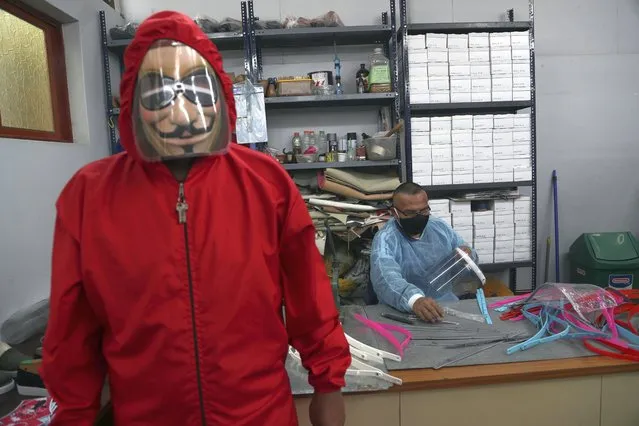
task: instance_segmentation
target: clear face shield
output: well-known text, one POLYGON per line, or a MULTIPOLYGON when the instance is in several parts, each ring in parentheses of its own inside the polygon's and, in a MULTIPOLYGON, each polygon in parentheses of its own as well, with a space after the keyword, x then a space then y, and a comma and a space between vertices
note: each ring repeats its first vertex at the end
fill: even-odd
POLYGON ((432 273, 426 278, 426 285, 434 294, 434 298, 438 298, 446 295, 450 293, 458 283, 466 282, 476 286, 478 288, 483 287, 486 281, 485 276, 468 254, 460 248, 456 248, 448 255, 433 266, 432 273))
POLYGON ((195 49, 181 43, 169 40, 159 40, 152 45, 143 60, 138 75, 133 110, 133 125, 136 145, 141 156, 147 161, 155 161, 213 155, 225 152, 230 142, 231 134, 228 109, 221 85, 213 68, 195 49))

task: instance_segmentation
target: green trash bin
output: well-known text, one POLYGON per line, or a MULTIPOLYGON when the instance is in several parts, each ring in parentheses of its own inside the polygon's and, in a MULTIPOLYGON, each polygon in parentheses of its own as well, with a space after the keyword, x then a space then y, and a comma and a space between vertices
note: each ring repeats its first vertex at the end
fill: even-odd
POLYGON ((597 233, 583 234, 571 245, 569 253, 570 267, 570 278, 572 283, 594 284, 603 287, 613 287, 619 289, 638 288, 637 280, 633 279, 636 274, 639 281, 639 241, 631 232, 620 232, 618 233, 597 233))

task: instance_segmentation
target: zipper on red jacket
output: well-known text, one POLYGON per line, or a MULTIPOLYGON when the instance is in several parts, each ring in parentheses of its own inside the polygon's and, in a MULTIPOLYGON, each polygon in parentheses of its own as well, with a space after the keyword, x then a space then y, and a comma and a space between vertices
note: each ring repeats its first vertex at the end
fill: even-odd
POLYGON ((201 378, 199 346, 196 325, 196 319, 194 295, 193 283, 191 269, 190 253, 189 244, 187 222, 187 218, 188 204, 185 198, 184 182, 179 182, 178 199, 177 198, 176 210, 178 217, 178 223, 183 226, 184 237, 186 254, 187 272, 189 293, 191 309, 191 315, 194 346, 194 351, 199 399, 201 419, 201 425, 206 426, 206 419, 204 405, 203 391, 201 378))

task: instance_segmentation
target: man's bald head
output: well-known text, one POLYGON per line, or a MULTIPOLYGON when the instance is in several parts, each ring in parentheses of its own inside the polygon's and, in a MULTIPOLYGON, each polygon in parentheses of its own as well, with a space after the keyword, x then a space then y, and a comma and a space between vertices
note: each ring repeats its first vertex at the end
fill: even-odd
POLYGON ((406 216, 404 212, 408 213, 409 217, 413 213, 415 213, 423 211, 429 207, 428 202, 428 197, 426 191, 421 186, 411 182, 405 182, 396 188, 393 194, 392 202, 399 216, 406 216))

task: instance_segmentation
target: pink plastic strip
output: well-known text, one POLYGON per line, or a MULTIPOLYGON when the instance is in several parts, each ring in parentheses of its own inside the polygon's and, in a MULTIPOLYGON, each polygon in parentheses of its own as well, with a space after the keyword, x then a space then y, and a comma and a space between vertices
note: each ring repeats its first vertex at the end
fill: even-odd
POLYGON ((411 332, 404 328, 393 324, 379 323, 368 319, 359 314, 355 314, 354 317, 363 324, 375 331, 391 343, 397 350, 400 356, 403 356, 404 350, 409 344, 412 337, 411 332), (406 338, 400 343, 392 333, 393 331, 404 335, 406 338))
POLYGON ((494 302, 488 305, 489 308, 492 309, 500 307, 523 300, 529 297, 530 293, 526 294, 525 294, 508 298, 506 299, 494 302))

